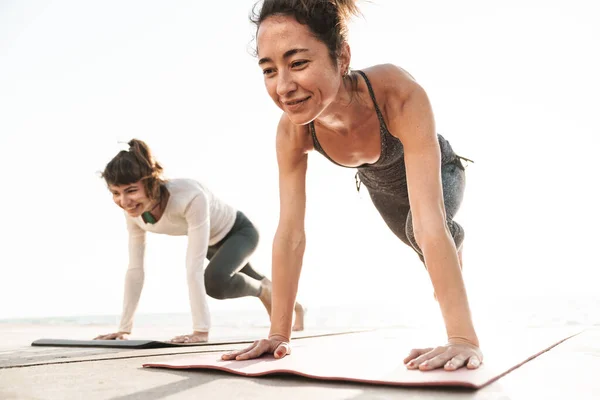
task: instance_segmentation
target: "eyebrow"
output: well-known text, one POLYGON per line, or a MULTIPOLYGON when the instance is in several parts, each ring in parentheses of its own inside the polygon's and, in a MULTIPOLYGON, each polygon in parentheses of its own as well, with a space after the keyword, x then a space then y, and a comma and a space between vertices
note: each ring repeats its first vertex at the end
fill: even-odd
MULTIPOLYGON (((309 50, 305 48, 295 48, 297 49, 292 49, 287 51, 283 54, 283 58, 286 59, 296 54, 304 52, 308 52, 309 50)), ((273 60, 267 57, 264 57, 259 60, 258 64, 261 65, 268 62, 272 62, 273 60)))
MULTIPOLYGON (((137 187, 133 185, 128 185, 122 190, 125 191, 126 191, 130 189, 137 189, 137 187)), ((109 188, 110 191, 114 193, 119 191, 117 187, 117 189, 113 188, 109 188)))

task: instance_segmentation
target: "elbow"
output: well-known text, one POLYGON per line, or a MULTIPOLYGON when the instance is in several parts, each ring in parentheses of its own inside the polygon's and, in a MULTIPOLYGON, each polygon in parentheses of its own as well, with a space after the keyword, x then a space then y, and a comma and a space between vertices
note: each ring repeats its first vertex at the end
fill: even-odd
POLYGON ((286 230, 278 229, 275 236, 273 246, 273 252, 298 253, 303 254, 306 244, 306 238, 305 231, 301 229, 286 230))
POLYGON ((128 280, 136 282, 143 282, 144 280, 145 275, 144 270, 143 268, 131 268, 126 271, 126 280, 128 280))
POLYGON ((421 250, 423 254, 428 253, 430 249, 438 248, 440 244, 447 240, 452 241, 450 232, 444 220, 440 218, 435 220, 420 222, 422 223, 414 223, 414 239, 421 250))

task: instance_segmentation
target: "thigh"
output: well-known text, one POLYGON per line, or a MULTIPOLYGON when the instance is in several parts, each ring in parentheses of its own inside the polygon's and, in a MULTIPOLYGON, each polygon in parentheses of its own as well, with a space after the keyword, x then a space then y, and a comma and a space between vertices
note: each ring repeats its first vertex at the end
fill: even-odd
POLYGON ((395 196, 391 194, 376 192, 369 192, 370 196, 375 207, 386 224, 393 233, 403 242, 408 245, 412 245, 407 237, 405 228, 410 208, 404 201, 400 200, 400 196, 395 196))
POLYGON ((453 219, 462 204, 466 182, 464 167, 460 164, 460 160, 455 161, 457 162, 444 165, 441 170, 444 202, 446 213, 449 220, 453 219))
MULTIPOLYGON (((455 163, 443 165, 441 171, 442 180, 444 203, 446 214, 446 223, 457 247, 460 247, 464 238, 464 229, 453 219, 460 208, 463 198, 465 186, 465 172, 462 166, 455 163)), ((412 246, 422 258, 422 253, 416 241, 414 234, 412 213, 409 212, 406 222, 406 234, 412 246)))

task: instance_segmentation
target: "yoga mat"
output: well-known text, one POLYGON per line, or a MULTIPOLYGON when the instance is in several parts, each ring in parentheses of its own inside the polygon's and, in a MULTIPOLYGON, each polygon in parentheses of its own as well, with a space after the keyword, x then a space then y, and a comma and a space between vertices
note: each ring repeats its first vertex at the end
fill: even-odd
POLYGON ((243 376, 261 376, 273 374, 292 374, 320 380, 347 381, 380 385, 413 386, 454 386, 479 389, 498 379, 518 367, 545 352, 576 334, 559 333, 536 329, 525 334, 502 335, 486 342, 483 364, 477 370, 468 370, 464 368, 454 371, 434 370, 430 371, 408 370, 402 360, 408 352, 408 341, 402 340, 408 336, 400 332, 390 337, 377 338, 368 334, 356 334, 346 340, 328 341, 320 345, 313 341, 309 344, 293 345, 291 355, 277 361, 271 356, 258 359, 242 361, 222 361, 220 357, 222 353, 208 353, 176 358, 158 363, 146 363, 143 367, 182 369, 216 369, 243 376))
MULTIPOLYGON (((36 340, 30 344, 34 346, 69 347, 119 348, 128 349, 153 349, 175 347, 207 346, 212 345, 223 345, 252 343, 258 336, 252 335, 251 339, 247 337, 242 337, 219 339, 211 339, 207 342, 186 344, 182 343, 176 344, 158 340, 79 340, 44 338, 36 340)), ((313 330, 296 333, 294 335, 294 339, 310 338, 353 333, 365 331, 363 330, 322 331, 313 330)))
POLYGON ((32 342, 32 346, 72 347, 92 347, 115 348, 138 349, 151 349, 173 347, 201 345, 214 344, 209 342, 186 344, 176 344, 162 341, 150 340, 80 340, 58 339, 52 339, 40 339, 32 342))

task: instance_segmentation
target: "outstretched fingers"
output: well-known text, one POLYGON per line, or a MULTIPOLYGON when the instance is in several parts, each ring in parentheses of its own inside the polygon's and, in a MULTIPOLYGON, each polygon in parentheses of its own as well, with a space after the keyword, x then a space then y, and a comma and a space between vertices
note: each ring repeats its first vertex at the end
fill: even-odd
POLYGON ((220 356, 224 360, 247 360, 257 358, 265 354, 273 354, 276 359, 280 359, 291 353, 290 345, 288 342, 274 339, 261 339, 263 340, 256 341, 250 346, 243 349, 227 353, 220 356))
POLYGON ((426 353, 430 352, 434 348, 426 348, 424 349, 412 349, 407 357, 403 359, 404 364, 408 364, 409 363, 413 360, 426 353))
POLYGON ((227 353, 223 354, 221 358, 224 360, 231 360, 235 359, 239 356, 250 351, 256 347, 258 345, 259 341, 254 341, 251 345, 243 349, 234 351, 227 353))
POLYGON ((235 357, 236 360, 245 360, 257 358, 269 351, 269 345, 268 341, 261 340, 252 348, 244 353, 240 354, 235 357))

